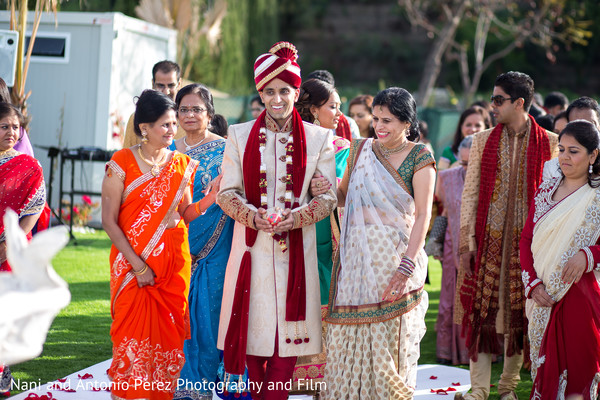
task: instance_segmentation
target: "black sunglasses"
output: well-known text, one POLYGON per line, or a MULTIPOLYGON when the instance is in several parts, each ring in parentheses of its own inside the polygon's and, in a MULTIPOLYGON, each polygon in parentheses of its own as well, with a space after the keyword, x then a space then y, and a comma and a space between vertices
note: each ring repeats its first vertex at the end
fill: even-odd
POLYGON ((490 99, 493 104, 499 107, 502 106, 503 103, 508 100, 514 101, 518 99, 519 98, 514 98, 510 97, 506 98, 500 95, 495 95, 497 96, 491 96, 491 98, 490 99))

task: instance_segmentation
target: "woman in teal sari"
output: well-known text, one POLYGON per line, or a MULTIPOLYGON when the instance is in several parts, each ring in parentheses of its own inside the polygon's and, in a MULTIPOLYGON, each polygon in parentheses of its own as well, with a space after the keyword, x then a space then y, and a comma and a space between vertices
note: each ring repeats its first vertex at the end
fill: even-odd
MULTIPOLYGON (((212 399, 211 389, 216 381, 221 355, 216 345, 225 270, 230 251, 233 228, 233 220, 223 213, 220 207, 215 203, 208 208, 205 213, 189 224, 189 240, 192 259, 192 273, 189 297, 189 305, 191 332, 191 338, 185 341, 184 350, 186 361, 181 373, 179 386, 174 399, 212 399)), ((175 99, 177 107, 179 124, 186 133, 186 136, 174 142, 171 147, 199 162, 194 181, 193 200, 198 201, 209 191, 213 181, 221 175, 221 165, 226 142, 221 136, 226 133, 227 124, 223 116, 215 114, 212 95, 205 86, 195 83, 186 86, 179 91, 175 99)))
MULTIPOLYGON (((301 84, 299 99, 296 106, 303 120, 330 130, 335 130, 342 114, 340 110, 341 103, 340 98, 335 87, 328 83, 317 79, 310 79, 301 84)), ((317 251, 322 317, 326 315, 329 296, 333 258, 339 242, 339 216, 335 210, 330 216, 316 223, 317 251)), ((316 356, 299 357, 294 372, 294 392, 315 393, 311 390, 303 390, 303 388, 319 388, 319 384, 323 379, 326 357, 324 346, 322 353, 316 356)), ((351 141, 335 135, 334 131, 333 142, 335 154, 337 183, 341 182, 345 169, 351 141)), ((323 321, 323 338, 325 340, 326 326, 323 321)))

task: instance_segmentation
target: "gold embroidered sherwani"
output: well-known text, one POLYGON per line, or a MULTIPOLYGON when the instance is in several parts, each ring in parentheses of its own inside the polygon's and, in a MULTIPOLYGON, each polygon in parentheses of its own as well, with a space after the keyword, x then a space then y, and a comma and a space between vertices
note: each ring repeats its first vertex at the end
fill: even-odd
MULTIPOLYGON (((289 252, 283 253, 278 243, 267 233, 259 231, 256 241, 251 250, 252 262, 251 286, 248 331, 247 354, 257 356, 273 356, 275 336, 278 331, 279 356, 286 357, 321 353, 321 321, 319 280, 317 259, 315 223, 329 215, 336 208, 337 202, 334 186, 325 194, 312 198, 308 192, 311 179, 316 172, 321 174, 330 182, 336 182, 334 153, 332 135, 328 130, 304 122, 307 156, 306 171, 298 208, 293 210, 294 228, 302 227, 303 233, 306 286, 306 326, 310 342, 297 345, 293 343, 296 323, 285 321, 285 308, 288 276, 289 252), (292 340, 290 344, 286 343, 286 331, 292 340)), ((217 201, 226 214, 235 220, 232 248, 226 271, 219 329, 218 348, 223 349, 231 314, 233 300, 241 259, 246 250, 245 239, 245 226, 254 228, 255 207, 247 202, 245 195, 242 168, 245 148, 254 121, 230 126, 222 165, 223 177, 217 201)), ((268 206, 284 208, 286 185, 286 145, 291 129, 291 118, 281 131, 267 115, 266 121, 267 135, 264 157, 266 166, 268 206)), ((299 334, 304 335, 304 323, 297 322, 299 334)))
MULTIPOLYGON (((470 152, 468 169, 466 174, 461 206, 460 229, 459 255, 472 251, 477 251, 477 247, 475 234, 477 211, 479 196, 481 173, 481 166, 483 154, 487 141, 494 128, 492 128, 475 134, 470 152)), ((457 294, 455 297, 455 307, 454 322, 458 324, 462 324, 464 315, 464 309, 460 301, 459 291, 463 283, 465 275, 463 268, 459 268, 457 280, 457 294)), ((509 138, 510 143, 513 148, 510 154, 513 158, 511 166, 516 167, 517 162, 516 158, 519 151, 515 146, 527 146, 527 142, 517 136, 510 135, 509 138)), ((558 142, 558 136, 552 132, 546 131, 548 135, 551 158, 556 157, 558 152, 557 146, 558 142)), ((501 305, 497 323, 502 332, 503 324, 501 323, 503 315, 503 308, 501 305)), ((509 135, 505 127, 502 135, 509 135)), ((498 184, 500 175, 498 175, 496 184, 498 184)), ((504 296, 499 296, 501 303, 504 296)), ((531 129, 530 124, 528 124, 528 129, 531 129)))

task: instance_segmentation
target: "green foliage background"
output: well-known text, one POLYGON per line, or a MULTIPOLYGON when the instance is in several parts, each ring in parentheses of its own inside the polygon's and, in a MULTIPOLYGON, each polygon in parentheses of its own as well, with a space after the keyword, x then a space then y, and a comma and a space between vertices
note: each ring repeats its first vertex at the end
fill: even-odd
MULTIPOLYGON (((375 92, 383 86, 398 85, 414 91, 418 84, 428 49, 432 42, 423 32, 411 27, 396 0, 229 0, 228 12, 223 22, 218 51, 211 54, 204 45, 193 64, 189 79, 202 82, 219 90, 238 95, 253 93, 252 66, 257 56, 267 51, 270 45, 280 40, 290 40, 299 48, 301 65, 305 74, 315 69, 328 69, 335 75, 337 85, 343 94, 350 96, 360 92, 375 92), (365 21, 362 30, 360 25, 344 28, 344 21, 353 19, 350 10, 363 6, 367 9, 381 8, 385 12, 380 21, 365 21)), ((552 64, 546 56, 546 50, 528 43, 497 62, 485 72, 479 90, 487 93, 498 73, 510 70, 519 70, 533 75, 538 90, 544 94, 552 90, 563 90, 572 97, 583 95, 598 96, 600 90, 600 24, 592 24, 589 28, 593 34, 588 45, 556 46, 553 50, 558 60, 552 64)), ((138 0, 69 0, 60 5, 62 11, 119 11, 133 17, 138 0)), ((570 9, 577 10, 563 17, 592 21, 600 19, 600 3, 595 0, 567 0, 570 9)), ((436 85, 458 91, 462 91, 458 66, 455 61, 447 61, 436 85)), ((475 24, 462 24, 458 31, 457 40, 466 41, 474 36, 475 24)), ((490 34, 488 41, 488 54, 503 47, 503 41, 490 34)))

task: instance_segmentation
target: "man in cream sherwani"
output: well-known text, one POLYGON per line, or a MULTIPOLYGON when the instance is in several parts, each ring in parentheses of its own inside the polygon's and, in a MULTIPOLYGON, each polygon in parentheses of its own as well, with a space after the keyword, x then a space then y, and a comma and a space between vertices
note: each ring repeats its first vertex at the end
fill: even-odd
POLYGON ((223 176, 217 201, 224 211, 236 221, 231 252, 226 272, 219 330, 218 347, 224 350, 224 362, 229 381, 237 381, 236 375, 242 374, 247 364, 252 399, 286 399, 297 356, 316 354, 321 351, 321 323, 315 223, 329 215, 336 208, 337 200, 333 188, 313 198, 308 191, 313 174, 320 174, 335 183, 335 164, 331 133, 324 129, 302 121, 293 104, 298 100, 301 81, 295 46, 285 41, 274 45, 267 54, 260 55, 254 64, 255 84, 266 108, 257 120, 230 127, 222 166, 223 176), (277 210, 282 210, 281 221, 277 222, 277 210))

